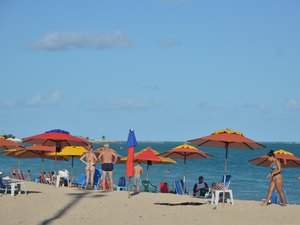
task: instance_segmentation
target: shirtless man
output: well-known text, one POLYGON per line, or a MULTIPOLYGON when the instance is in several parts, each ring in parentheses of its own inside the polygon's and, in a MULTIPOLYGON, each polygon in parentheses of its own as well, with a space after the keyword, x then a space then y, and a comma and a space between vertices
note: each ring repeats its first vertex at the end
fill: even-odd
POLYGON ((140 191, 140 185, 141 177, 140 179, 141 173, 142 175, 144 171, 143 170, 142 165, 141 167, 140 163, 136 163, 138 164, 134 166, 134 171, 133 186, 133 192, 134 192, 136 188, 137 193, 138 192, 140 191))
POLYGON ((92 151, 92 146, 90 143, 87 147, 88 152, 87 152, 79 159, 86 165, 85 169, 86 173, 86 189, 88 189, 88 184, 90 179, 91 186, 90 189, 93 189, 94 183, 95 163, 96 165, 97 159, 97 158, 93 152, 92 151))
POLYGON ((101 151, 98 157, 99 160, 102 164, 102 181, 101 179, 102 185, 102 189, 104 190, 105 188, 105 184, 107 172, 109 174, 110 184, 110 189, 113 190, 113 174, 114 164, 116 163, 117 159, 117 154, 109 148, 109 144, 104 144, 104 150, 101 151))

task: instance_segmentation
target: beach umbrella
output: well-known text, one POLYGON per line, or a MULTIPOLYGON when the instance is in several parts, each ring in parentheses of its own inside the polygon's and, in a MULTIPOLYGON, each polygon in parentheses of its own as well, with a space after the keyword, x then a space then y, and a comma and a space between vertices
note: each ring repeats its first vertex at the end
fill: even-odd
MULTIPOLYGON (((63 147, 68 146, 86 146, 92 143, 86 140, 72 135, 67 131, 59 129, 55 129, 53 130, 47 131, 44 133, 28 137, 22 139, 23 142, 28 143, 35 144, 39 144, 49 146, 55 146, 56 148, 56 153, 60 152, 63 147)), ((54 171, 56 171, 56 161, 55 159, 54 167, 54 171)))
MULTIPOLYGON (((0 153, 2 155, 11 157, 15 157, 16 152, 24 149, 24 147, 23 146, 19 146, 13 149, 4 150, 4 151, 0 153)), ((21 161, 22 160, 18 159, 18 169, 20 172, 21 165, 21 161)))
MULTIPOLYGON (((225 183, 226 176, 227 170, 227 166, 228 152, 229 148, 238 149, 246 149, 253 150, 263 148, 265 148, 265 146, 255 141, 244 136, 241 132, 235 131, 232 130, 227 128, 223 130, 219 130, 215 132, 210 135, 199 138, 189 140, 187 141, 195 145, 202 146, 219 148, 223 148, 227 151, 225 152, 224 169, 224 185, 225 183)), ((224 186, 224 193, 225 191, 225 184, 224 186)), ((224 202, 224 198, 223 198, 223 204, 224 202)))
MULTIPOLYGON (((280 149, 281 150, 274 151, 275 157, 276 158, 280 160, 282 169, 283 168, 299 168, 300 166, 300 159, 290 152, 280 149)), ((270 167, 271 163, 268 159, 268 157, 267 155, 263 155, 253 159, 249 160, 249 162, 255 165, 260 166, 266 167, 270 167)))
POLYGON ((126 166, 126 176, 127 176, 129 180, 128 185, 128 198, 130 198, 130 187, 131 179, 134 174, 134 152, 135 148, 137 145, 137 141, 135 135, 134 130, 129 130, 129 132, 127 140, 127 146, 128 148, 126 166))
POLYGON ((134 159, 134 161, 142 163, 146 163, 147 165, 146 180, 149 180, 148 173, 149 169, 149 165, 152 165, 152 162, 161 162, 161 158, 158 157, 151 149, 149 147, 135 154, 134 159))
POLYGON ((1 136, 0 139, 0 149, 5 150, 17 148, 19 147, 19 148, 23 146, 13 141, 5 139, 5 138, 1 136))
MULTIPOLYGON (((147 164, 147 178, 146 178, 148 181, 148 175, 149 165, 156 164, 176 164, 176 161, 170 158, 162 157, 163 156, 158 156, 159 153, 159 152, 155 150, 150 147, 148 147, 134 154, 134 161, 137 162, 144 164, 147 164), (149 153, 145 154, 146 151, 151 151, 152 153, 149 153), (151 156, 153 154, 156 156, 156 157, 155 157, 151 156), (157 156, 159 159, 158 161, 157 158, 157 156), (155 160, 151 160, 151 158, 153 159, 155 160), (149 158, 149 154, 150 156, 149 158)), ((127 161, 127 157, 124 157, 120 159, 125 162, 127 161)))
POLYGON ((168 150, 159 154, 158 155, 158 156, 167 157, 174 159, 183 159, 184 161, 184 175, 183 179, 184 185, 183 189, 185 190, 186 186, 186 160, 200 158, 208 158, 215 157, 205 152, 200 150, 195 147, 185 143, 185 144, 177 146, 174 148, 170 150, 168 150))
POLYGON ((58 157, 62 156, 66 157, 70 157, 72 158, 71 169, 71 175, 73 175, 74 161, 74 157, 80 158, 78 157, 80 157, 87 152, 88 152, 88 150, 81 146, 66 146, 60 151, 62 152, 55 153, 57 152, 53 152, 48 155, 51 155, 52 157, 56 155, 58 157))
MULTIPOLYGON (((42 160, 42 171, 44 171, 44 159, 49 159, 53 160, 55 159, 54 156, 48 155, 50 151, 51 152, 55 152, 55 147, 39 145, 34 145, 24 148, 19 148, 7 150, 2 153, 4 155, 17 158, 19 159, 19 171, 20 169, 20 159, 25 158, 41 158, 42 160)), ((65 161, 69 159, 66 157, 57 157, 57 160, 63 160, 65 161)))
POLYGON ((134 130, 129 130, 129 132, 127 140, 127 144, 128 150, 127 154, 126 169, 126 176, 130 178, 131 177, 134 175, 134 150, 137 145, 137 143, 135 135, 134 130))

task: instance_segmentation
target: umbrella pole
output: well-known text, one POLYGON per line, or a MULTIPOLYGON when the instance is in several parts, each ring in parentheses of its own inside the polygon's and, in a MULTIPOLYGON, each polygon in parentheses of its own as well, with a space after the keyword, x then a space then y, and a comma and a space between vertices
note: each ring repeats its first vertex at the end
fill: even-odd
POLYGON ((56 175, 56 162, 57 156, 57 152, 56 150, 55 155, 54 168, 54 172, 56 175))
POLYGON ((73 170, 74 160, 74 156, 72 156, 72 160, 71 169, 71 179, 73 179, 73 170))
POLYGON ((183 187, 183 191, 185 195, 186 185, 186 154, 184 157, 184 171, 183 184, 184 182, 183 187))
POLYGON ((44 158, 42 158, 42 172, 44 172, 44 158))
POLYGON ((226 180, 227 166, 228 150, 229 143, 227 141, 226 144, 226 152, 224 164, 224 174, 223 181, 224 185, 223 196, 223 206, 225 202, 225 198, 226 184, 226 180))
POLYGON ((148 173, 149 167, 149 163, 147 163, 147 167, 146 180, 148 181, 149 180, 148 173))

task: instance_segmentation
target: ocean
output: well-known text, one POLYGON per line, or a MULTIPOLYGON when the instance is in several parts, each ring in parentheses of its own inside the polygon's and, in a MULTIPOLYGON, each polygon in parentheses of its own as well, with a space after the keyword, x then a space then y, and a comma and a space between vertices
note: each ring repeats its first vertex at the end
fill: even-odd
MULTIPOLYGON (((227 164, 227 174, 232 175, 230 187, 233 191, 234 199, 247 200, 255 200, 260 201, 265 198, 268 190, 269 182, 266 177, 270 170, 266 167, 255 166, 247 161, 249 160, 268 153, 271 149, 276 150, 283 149, 292 153, 299 157, 300 153, 299 143, 278 143, 262 142, 267 148, 252 151, 243 149, 229 149, 227 164)), ((224 172, 225 149, 217 148, 200 147, 200 149, 216 157, 213 158, 187 160, 186 165, 186 187, 188 192, 192 193, 193 186, 198 180, 198 176, 203 176, 205 181, 210 187, 212 183, 220 181, 224 172)), ((176 164, 170 164, 150 165, 148 172, 149 179, 151 183, 158 186, 160 182, 167 182, 171 190, 175 180, 179 180, 183 178, 184 170, 184 165, 183 160, 178 159, 176 164)), ((21 159, 0 155, 0 162, 1 160, 0 171, 5 175, 11 176, 11 168, 14 164, 18 168, 18 164, 26 176, 27 170, 31 170, 33 178, 37 178, 42 168, 42 162, 40 158, 30 159, 21 159)), ((300 179, 297 178, 300 176, 300 168, 283 168, 282 174, 284 180, 283 187, 286 193, 289 204, 300 204, 300 179)), ((148 147, 161 152, 171 149, 179 145, 183 144, 183 142, 138 142, 138 146, 135 149, 136 152, 148 147)), ((109 146, 116 150, 121 156, 127 156, 127 147, 126 142, 112 142, 109 146)), ((84 166, 78 158, 74 158, 73 176, 77 178, 84 174, 84 166)), ((116 164, 114 171, 114 182, 117 183, 119 178, 125 175, 125 164, 116 164)), ((71 159, 68 161, 56 161, 56 170, 63 169, 71 170, 71 159)), ((54 170, 54 161, 45 159, 44 166, 46 172, 54 170)), ((142 178, 146 178, 147 165, 142 164, 145 172, 142 178)), ((94 148, 102 147, 102 144, 94 144, 94 148)), ((102 168, 98 162, 96 168, 102 168)))

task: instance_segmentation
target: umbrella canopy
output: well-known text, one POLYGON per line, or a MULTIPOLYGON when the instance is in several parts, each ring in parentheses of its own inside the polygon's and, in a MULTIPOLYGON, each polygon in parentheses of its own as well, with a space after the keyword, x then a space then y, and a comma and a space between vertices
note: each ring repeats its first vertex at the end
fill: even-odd
POLYGON ((81 146, 66 146, 60 151, 62 152, 55 153, 57 152, 53 152, 48 155, 51 155, 52 157, 59 156, 57 157, 64 156, 70 157, 72 158, 71 169, 71 175, 73 175, 74 161, 74 157, 80 157, 87 152, 88 152, 88 150, 81 146))
MULTIPOLYGON (((166 158, 161 156, 158 156, 159 152, 155 150, 150 147, 148 147, 134 154, 134 161, 137 162, 145 164, 147 164, 147 171, 146 180, 150 179, 149 178, 149 165, 156 164, 177 164, 175 163, 177 162, 170 158, 166 158)), ((124 157, 120 159, 125 162, 127 161, 127 157, 124 157)))
POLYGON ((134 159, 134 161, 147 164, 147 169, 146 180, 149 180, 149 165, 152 165, 152 162, 161 162, 161 158, 157 156, 156 155, 149 146, 148 148, 144 149, 139 152, 135 154, 134 159))
MULTIPOLYGON (((86 146, 91 143, 90 142, 86 140, 72 135, 68 132, 63 130, 57 129, 53 130, 51 130, 44 133, 28 137, 22 139, 22 141, 26 143, 37 144, 45 145, 50 146, 55 146, 61 148, 65 147, 66 146, 86 146)), ((61 150, 60 148, 59 151, 61 150)))
MULTIPOLYGON (((231 130, 231 129, 226 128, 228 129, 223 130, 219 130, 215 132, 208 136, 205 136, 200 138, 189 140, 187 141, 189 142, 199 146, 203 146, 221 148, 225 148, 226 150, 224 164, 224 184, 225 182, 227 170, 227 166, 228 150, 229 148, 242 149, 247 149, 252 150, 261 148, 265 148, 265 146, 246 137, 240 132, 231 130)), ((224 186, 224 192, 225 190, 225 184, 224 186)), ((224 198, 223 198, 223 204, 224 202, 224 198)))
MULTIPOLYGON (((33 145, 25 148, 19 148, 7 150, 2 153, 3 154, 7 156, 9 156, 21 159, 22 158, 42 158, 42 171, 44 171, 44 158, 53 160, 56 158, 55 157, 48 154, 51 152, 55 152, 55 147, 46 146, 40 145, 33 145)), ((57 156, 57 160, 64 160, 64 161, 68 160, 68 157, 59 156, 58 158, 57 156)), ((20 164, 19 166, 19 171, 20 169, 20 164)))
POLYGON ((1 135, 0 140, 0 149, 4 150, 17 148, 18 147, 22 147, 21 145, 13 141, 7 140, 3 137, 1 135))
POLYGON ((135 135, 134 130, 129 130, 129 132, 127 140, 128 153, 127 154, 126 171, 126 176, 128 177, 132 177, 134 174, 134 150, 137 145, 137 143, 135 135))
MULTIPOLYGON (((290 152, 280 149, 281 150, 274 151, 275 157, 281 161, 281 167, 284 168, 299 168, 300 166, 300 159, 290 152)), ((249 160, 249 162, 258 166, 269 167, 270 167, 271 163, 268 159, 268 157, 267 155, 263 155, 253 159, 249 160)))
POLYGON ((183 159, 184 161, 184 180, 183 178, 184 185, 184 189, 185 191, 185 187, 186 169, 186 160, 189 159, 204 158, 208 158, 215 157, 205 152, 200 150, 193 146, 186 144, 182 144, 184 145, 180 145, 170 150, 168 150, 159 154, 158 156, 167 157, 175 159, 183 159))
MULTIPOLYGON (((68 146, 86 146, 90 144, 90 142, 86 140, 72 135, 67 131, 58 129, 54 129, 54 130, 47 131, 44 133, 32 136, 25 138, 22 139, 23 142, 28 143, 35 144, 39 144, 49 146, 55 146, 56 148, 56 152, 60 152, 63 147, 68 146)), ((54 167, 54 171, 56 171, 56 156, 55 158, 54 167)))

